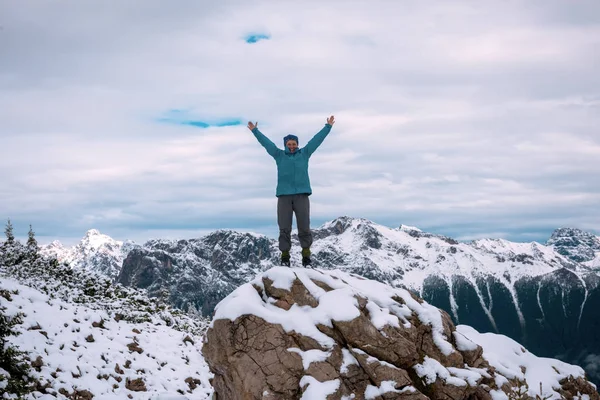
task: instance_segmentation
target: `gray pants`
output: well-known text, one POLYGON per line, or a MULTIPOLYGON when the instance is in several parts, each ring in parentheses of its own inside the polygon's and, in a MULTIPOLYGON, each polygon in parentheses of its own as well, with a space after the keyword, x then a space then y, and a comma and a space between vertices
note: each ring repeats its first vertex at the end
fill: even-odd
POLYGON ((293 213, 295 213, 297 223, 299 240, 302 248, 309 248, 312 243, 312 235, 310 229, 310 207, 309 196, 306 194, 298 194, 294 195, 284 195, 278 197, 277 210, 277 216, 280 233, 279 236, 279 249, 282 251, 289 251, 291 248, 291 234, 293 213))

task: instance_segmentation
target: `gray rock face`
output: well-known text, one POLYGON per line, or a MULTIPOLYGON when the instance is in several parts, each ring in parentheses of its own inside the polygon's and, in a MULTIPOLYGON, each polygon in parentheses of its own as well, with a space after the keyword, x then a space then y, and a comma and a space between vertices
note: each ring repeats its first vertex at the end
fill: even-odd
POLYGON ((547 242, 547 245, 552 246, 556 249, 557 252, 576 262, 584 262, 594 260, 596 253, 600 252, 600 237, 588 232, 573 228, 559 228, 553 232, 550 238, 547 242))
POLYGON ((272 241, 266 237, 223 230, 217 231, 200 239, 172 241, 156 240, 147 241, 144 246, 130 251, 125 260, 116 281, 125 285, 147 289, 151 296, 167 297, 174 306, 187 311, 196 311, 204 315, 211 314, 216 304, 236 287, 250 280, 267 265, 271 265, 276 259, 272 241))

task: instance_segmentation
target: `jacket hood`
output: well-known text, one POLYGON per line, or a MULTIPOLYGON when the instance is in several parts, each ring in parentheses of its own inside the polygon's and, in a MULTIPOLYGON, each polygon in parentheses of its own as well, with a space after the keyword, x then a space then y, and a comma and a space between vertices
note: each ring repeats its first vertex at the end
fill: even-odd
POLYGON ((299 141, 297 136, 292 134, 288 134, 283 138, 284 146, 285 147, 288 140, 295 140, 298 145, 299 145, 299 141))

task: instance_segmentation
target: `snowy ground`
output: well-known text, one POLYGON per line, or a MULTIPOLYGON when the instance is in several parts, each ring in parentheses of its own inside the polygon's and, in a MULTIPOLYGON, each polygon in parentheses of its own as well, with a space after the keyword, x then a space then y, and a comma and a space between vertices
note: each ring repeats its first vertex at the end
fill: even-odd
MULTIPOLYGON (((49 383, 48 393, 58 393, 63 389, 69 392, 87 390, 102 399, 198 399, 209 399, 213 391, 209 381, 211 375, 201 354, 202 338, 192 334, 175 330, 165 324, 157 325, 156 321, 139 323, 133 323, 122 320, 118 322, 106 311, 66 302, 49 296, 37 290, 20 284, 11 278, 2 277, 0 288, 11 291, 11 301, 0 296, 1 305, 7 308, 6 314, 24 313, 24 323, 16 328, 22 334, 11 339, 11 344, 30 354, 32 361, 41 356, 41 366, 32 373, 42 384, 49 383), (146 391, 135 391, 126 388, 128 382, 132 385, 143 381, 146 391)), ((55 398, 36 391, 28 398, 55 398)))

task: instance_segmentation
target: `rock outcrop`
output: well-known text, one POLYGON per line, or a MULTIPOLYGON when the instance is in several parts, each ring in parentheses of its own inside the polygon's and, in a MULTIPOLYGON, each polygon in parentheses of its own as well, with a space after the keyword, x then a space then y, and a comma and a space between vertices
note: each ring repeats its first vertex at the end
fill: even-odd
POLYGON ((405 290, 392 288, 383 284, 339 271, 323 271, 288 268, 273 268, 237 289, 217 306, 213 320, 205 338, 203 354, 214 375, 213 383, 216 399, 427 399, 482 399, 543 397, 570 398, 584 394, 595 400, 600 399, 595 387, 586 380, 582 369, 556 360, 538 358, 507 337, 493 334, 481 334, 469 326, 455 326, 447 313, 432 306, 405 290))
POLYGON ((559 228, 554 231, 547 242, 547 245, 554 247, 558 253, 565 256, 574 261, 582 263, 589 262, 600 256, 600 237, 588 232, 583 231, 575 228, 559 228))
POLYGON ((180 240, 152 240, 145 243, 143 247, 132 249, 123 261, 123 266, 115 282, 128 286, 146 289, 151 297, 161 297, 168 298, 170 303, 176 307, 185 311, 195 311, 207 316, 212 314, 215 305, 238 286, 252 279, 263 269, 262 264, 277 262, 274 241, 265 236, 222 230, 218 230, 200 239, 180 240))

